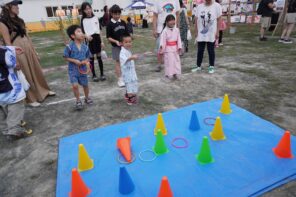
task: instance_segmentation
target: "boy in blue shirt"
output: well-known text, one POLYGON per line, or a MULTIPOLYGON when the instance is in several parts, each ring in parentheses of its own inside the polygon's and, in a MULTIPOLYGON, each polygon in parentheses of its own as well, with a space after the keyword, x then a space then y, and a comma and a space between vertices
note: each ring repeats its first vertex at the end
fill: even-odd
POLYGON ((65 49, 64 52, 64 56, 65 60, 69 62, 68 65, 68 72, 71 85, 72 83, 72 88, 74 95, 76 99, 76 109, 79 110, 83 108, 82 101, 81 103, 80 97, 79 88, 78 84, 82 86, 84 91, 85 98, 84 102, 87 104, 93 104, 92 100, 89 96, 88 78, 86 73, 81 73, 79 67, 89 65, 89 60, 90 54, 88 46, 84 43, 85 36, 82 31, 81 27, 77 25, 72 25, 67 29, 67 33, 71 40, 72 40, 69 44, 65 49))

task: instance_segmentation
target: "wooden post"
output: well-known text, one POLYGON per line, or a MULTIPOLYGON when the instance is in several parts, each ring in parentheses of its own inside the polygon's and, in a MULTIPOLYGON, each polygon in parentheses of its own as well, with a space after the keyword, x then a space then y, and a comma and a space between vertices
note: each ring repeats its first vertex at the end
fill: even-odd
POLYGON ((285 2, 283 10, 280 15, 277 22, 276 26, 272 34, 272 37, 274 37, 274 34, 275 36, 277 30, 279 26, 279 25, 283 25, 285 16, 287 11, 287 4, 288 6, 287 0, 285 0, 285 2))

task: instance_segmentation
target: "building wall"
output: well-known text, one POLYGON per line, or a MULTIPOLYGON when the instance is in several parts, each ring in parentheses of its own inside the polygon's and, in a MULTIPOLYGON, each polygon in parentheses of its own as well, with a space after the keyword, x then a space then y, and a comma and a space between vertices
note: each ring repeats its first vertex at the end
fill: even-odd
MULTIPOLYGON (((26 23, 29 32, 33 32, 53 30, 58 30, 59 28, 58 22, 56 17, 48 17, 47 14, 46 7, 63 6, 80 6, 85 0, 23 0, 23 4, 19 6, 20 10, 20 17, 23 18, 26 23), (43 26, 42 24, 43 21, 43 26)), ((94 14, 100 18, 103 14, 103 8, 106 4, 109 8, 113 5, 116 4, 120 6, 121 8, 125 8, 132 3, 132 0, 93 0, 92 6, 94 11, 95 10, 94 14)), ((122 15, 127 15, 129 11, 124 11, 122 15)), ((69 22, 63 23, 67 25, 69 22)))
POLYGON ((49 21, 53 19, 47 17, 46 7, 49 6, 69 6, 74 5, 72 6, 79 5, 84 1, 82 0, 62 0, 64 1, 58 0, 24 0, 22 5, 19 6, 20 10, 20 17, 24 19, 26 23, 27 22, 38 22, 42 19, 46 21, 49 21))

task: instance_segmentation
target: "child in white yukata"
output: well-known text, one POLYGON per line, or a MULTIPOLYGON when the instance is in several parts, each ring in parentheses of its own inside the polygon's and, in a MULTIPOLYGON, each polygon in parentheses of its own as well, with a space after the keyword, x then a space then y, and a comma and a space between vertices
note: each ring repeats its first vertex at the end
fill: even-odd
POLYGON ((132 39, 130 35, 129 34, 125 34, 121 37, 121 41, 122 47, 120 53, 120 63, 123 80, 125 84, 126 88, 126 92, 125 97, 126 100, 128 105, 132 105, 137 103, 138 84, 138 80, 135 68, 135 65, 134 60, 135 60, 139 59, 137 55, 132 55, 131 51, 130 50, 132 46, 132 39))
POLYGON ((174 79, 178 79, 181 74, 181 66, 180 55, 182 47, 182 44, 179 29, 175 27, 175 17, 172 15, 168 15, 166 18, 165 22, 165 26, 161 34, 160 39, 160 53, 165 55, 164 56, 164 57, 165 78, 170 80, 174 79))

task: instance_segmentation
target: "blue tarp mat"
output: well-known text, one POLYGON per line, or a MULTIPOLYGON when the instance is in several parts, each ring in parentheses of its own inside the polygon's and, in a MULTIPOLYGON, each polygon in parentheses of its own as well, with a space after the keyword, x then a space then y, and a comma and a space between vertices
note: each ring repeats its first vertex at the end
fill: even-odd
MULTIPOLYGON (((78 144, 83 143, 95 165, 94 169, 80 173, 82 178, 92 191, 89 196, 98 196, 111 197, 121 196, 118 189, 119 179, 119 167, 125 166, 135 184, 135 191, 128 196, 151 197, 157 196, 162 177, 167 175, 175 197, 215 196, 257 196, 265 192, 296 178, 296 159, 278 159, 273 153, 272 148, 276 146, 281 138, 284 130, 273 124, 231 103, 232 112, 229 116, 218 113, 223 99, 216 99, 195 104, 168 112, 162 113, 168 132, 165 140, 170 152, 160 156, 151 162, 144 162, 139 159, 138 154, 145 149, 150 149, 154 146, 155 138, 153 132, 158 115, 153 115, 145 118, 83 132, 60 139, 59 144, 58 167, 56 197, 66 197, 71 189, 71 169, 77 167, 78 159, 78 144), (128 165, 121 164, 117 161, 118 151, 115 146, 117 138, 131 136, 132 151, 136 156, 136 160, 128 165), (211 141, 209 134, 213 127, 204 124, 203 120, 208 117, 216 117, 220 116, 227 139, 223 141, 211 141), (216 162, 206 165, 200 165, 195 158, 200 148, 203 136, 208 136, 210 140, 211 152, 216 162), (196 110, 201 127, 200 131, 194 132, 188 130, 192 110, 196 110), (176 149, 170 144, 175 137, 185 137, 189 143, 189 147, 185 149, 176 149)), ((295 151, 296 139, 292 136, 292 147, 295 151)), ((152 155, 142 155, 147 157, 152 155)))

